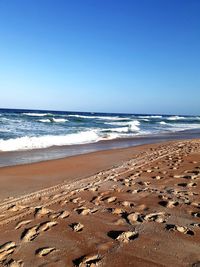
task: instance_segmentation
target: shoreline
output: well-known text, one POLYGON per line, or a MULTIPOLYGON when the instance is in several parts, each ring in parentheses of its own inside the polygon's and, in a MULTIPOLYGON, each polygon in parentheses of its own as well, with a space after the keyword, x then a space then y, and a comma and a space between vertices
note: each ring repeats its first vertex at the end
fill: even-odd
MULTIPOLYGON (((162 145, 169 145, 177 143, 178 140, 160 142, 144 144, 122 148, 115 148, 102 150, 76 155, 55 159, 41 161, 9 166, 0 167, 0 200, 11 197, 29 193, 67 181, 77 181, 94 174, 117 166, 131 159, 132 157, 149 149, 154 149, 162 145)), ((182 141, 194 141, 199 139, 187 139, 182 141)))
POLYGON ((59 267, 68 266, 72 267, 89 266, 102 266, 109 267, 133 265, 137 267, 170 266, 184 267, 199 264, 200 247, 199 211, 200 169, 200 139, 194 139, 144 145, 128 148, 102 151, 55 160, 9 167, 0 168, 0 194, 1 198, 0 209, 0 247, 0 265, 5 266, 55 266, 59 267))
MULTIPOLYGON (((113 149, 91 152, 80 155, 76 155, 58 159, 47 160, 45 161, 18 165, 1 167, 0 170, 0 195, 1 199, 12 196, 17 196, 21 194, 26 194, 50 186, 61 183, 65 181, 79 180, 102 171, 113 167, 114 166, 119 165, 126 161, 131 159, 134 155, 151 147, 156 147, 160 145, 160 143, 156 144, 151 144, 141 145, 125 148, 113 149), (9 195, 7 190, 6 190, 9 186, 9 195)), ((176 141, 165 142, 167 143, 171 143, 176 141)))
POLYGON ((93 143, 75 145, 59 146, 55 146, 47 148, 41 149, 34 149, 32 150, 18 151, 0 152, 0 168, 7 166, 15 166, 24 164, 28 164, 36 162, 41 162, 49 160, 61 159, 64 158, 77 155, 81 155, 93 152, 104 151, 112 149, 121 149, 125 148, 134 147, 140 145, 152 144, 164 142, 199 138, 200 136, 200 130, 187 130, 179 132, 167 133, 158 135, 144 136, 137 136, 129 138, 121 138, 101 141, 93 143))

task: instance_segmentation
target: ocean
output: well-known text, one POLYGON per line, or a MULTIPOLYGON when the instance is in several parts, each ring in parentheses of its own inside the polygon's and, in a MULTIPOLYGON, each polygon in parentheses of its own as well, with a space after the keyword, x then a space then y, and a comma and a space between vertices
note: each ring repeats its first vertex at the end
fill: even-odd
MULTIPOLYGON (((192 133, 195 129, 199 134, 200 126, 200 116, 173 115, 151 114, 124 114, 100 113, 78 112, 56 111, 35 110, 0 109, 0 153, 7 152, 40 150, 53 147, 55 148, 88 144, 97 144, 107 140, 125 140, 130 139, 134 141, 140 138, 152 138, 162 136, 179 136, 182 132, 192 133)), ((0 166, 2 166, 1 161, 0 166)))

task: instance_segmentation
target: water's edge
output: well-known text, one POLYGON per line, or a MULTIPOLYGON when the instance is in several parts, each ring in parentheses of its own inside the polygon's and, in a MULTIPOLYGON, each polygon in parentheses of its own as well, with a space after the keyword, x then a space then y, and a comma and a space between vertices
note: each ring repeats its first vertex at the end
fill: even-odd
POLYGON ((54 147, 43 149, 38 149, 26 151, 4 152, 0 152, 0 167, 12 166, 16 165, 27 164, 49 160, 57 159, 94 152, 105 150, 124 148, 147 144, 151 144, 169 141, 185 139, 189 139, 200 138, 200 130, 192 130, 194 131, 188 130, 190 131, 185 131, 176 133, 157 135, 139 137, 129 138, 124 138, 112 140, 100 141, 96 143, 85 144, 81 145, 74 145, 54 147))

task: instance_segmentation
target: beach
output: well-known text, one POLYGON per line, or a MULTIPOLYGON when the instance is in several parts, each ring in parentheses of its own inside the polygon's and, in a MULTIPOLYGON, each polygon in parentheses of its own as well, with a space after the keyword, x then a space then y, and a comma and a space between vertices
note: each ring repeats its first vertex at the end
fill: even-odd
POLYGON ((200 214, 199 182, 200 176, 200 139, 191 139, 144 145, 120 149, 106 150, 49 161, 0 168, 0 231, 0 266, 100 266, 200 266, 200 224, 199 220, 200 214))

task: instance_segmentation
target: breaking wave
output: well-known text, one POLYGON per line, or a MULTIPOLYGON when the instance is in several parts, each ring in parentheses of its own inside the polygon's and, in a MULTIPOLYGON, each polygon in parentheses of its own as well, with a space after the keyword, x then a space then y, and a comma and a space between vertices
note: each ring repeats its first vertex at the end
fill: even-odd
POLYGON ((179 120, 187 119, 187 118, 179 116, 170 116, 172 117, 169 117, 166 119, 172 121, 179 120))
POLYGON ((54 114, 46 113, 23 113, 23 115, 30 116, 38 117, 49 116, 53 115, 54 114))
POLYGON ((40 119, 39 122, 43 122, 44 123, 48 122, 49 124, 49 122, 52 123, 52 122, 63 123, 68 121, 69 120, 65 119, 60 118, 62 119, 54 118, 50 118, 48 119, 40 119))
POLYGON ((128 131, 138 131, 141 129, 138 127, 140 124, 141 123, 137 120, 132 120, 134 121, 119 122, 108 122, 104 124, 106 124, 116 126, 127 126, 128 131))
POLYGON ((145 116, 138 116, 138 118, 146 119, 153 118, 159 118, 157 119, 164 117, 160 115, 145 115, 147 116, 143 115, 145 116))
POLYGON ((83 115, 71 114, 66 116, 70 117, 79 118, 88 119, 92 119, 107 120, 114 120, 112 121, 118 120, 116 121, 120 120, 118 121, 126 120, 130 120, 130 118, 126 117, 122 118, 124 117, 112 116, 99 116, 83 115))
POLYGON ((56 135, 58 136, 50 135, 35 137, 29 137, 27 136, 13 139, 5 140, 0 140, 0 151, 11 151, 26 150, 39 149, 46 148, 54 146, 62 146, 67 145, 82 144, 96 142, 100 140, 100 138, 96 131, 92 130, 88 131, 76 133, 65 135, 56 135))

